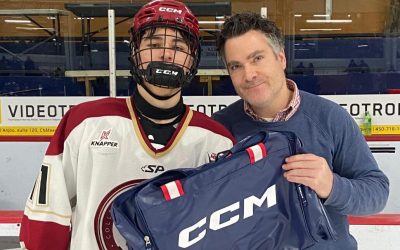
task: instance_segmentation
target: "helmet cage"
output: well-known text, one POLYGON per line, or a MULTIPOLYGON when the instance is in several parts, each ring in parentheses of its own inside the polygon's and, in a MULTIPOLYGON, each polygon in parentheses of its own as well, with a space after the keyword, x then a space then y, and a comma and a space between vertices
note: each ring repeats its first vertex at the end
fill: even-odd
POLYGON ((133 27, 130 31, 131 35, 130 48, 130 60, 132 64, 132 74, 140 85, 145 81, 157 86, 165 88, 176 88, 181 87, 185 84, 190 83, 193 78, 196 74, 200 58, 200 49, 198 37, 190 32, 190 28, 182 25, 177 19, 174 23, 164 21, 160 18, 159 22, 154 22, 140 28, 137 32, 133 32, 133 27), (144 39, 148 39, 151 45, 154 37, 163 36, 162 44, 157 40, 157 47, 140 48, 140 44, 144 39), (184 50, 176 46, 167 47, 166 43, 167 37, 171 37, 177 46, 177 40, 183 40, 189 48, 184 50), (160 58, 154 58, 155 53, 153 50, 163 50, 162 54, 165 55, 166 50, 173 50, 173 56, 172 60, 168 60, 160 58), (165 72, 161 76, 153 77, 153 72, 160 68, 152 69, 150 65, 164 66, 162 72, 165 72), (183 63, 176 60, 177 53, 185 54, 183 63), (150 54, 150 59, 144 62, 141 54, 146 52, 150 54), (155 32, 159 29, 163 29, 163 33, 155 35, 155 32), (167 29, 174 30, 173 34, 167 34, 167 29), (177 35, 180 34, 182 38, 177 35))

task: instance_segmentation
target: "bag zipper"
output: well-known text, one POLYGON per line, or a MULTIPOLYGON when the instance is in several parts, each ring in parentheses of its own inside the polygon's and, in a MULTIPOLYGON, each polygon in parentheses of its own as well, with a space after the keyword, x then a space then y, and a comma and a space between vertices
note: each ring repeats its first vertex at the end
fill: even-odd
MULTIPOLYGON (((301 205, 302 213, 303 213, 303 217, 305 220, 307 231, 311 238, 316 242, 318 241, 311 235, 309 228, 308 221, 306 217, 304 209, 308 204, 308 203, 303 191, 302 185, 296 183, 296 188, 301 205)), ((333 230, 332 228, 324 207, 320 199, 318 198, 319 205, 323 213, 325 220, 327 223, 327 229, 330 236, 334 241, 338 238, 333 234, 333 230)), ((292 155, 299 152, 296 152, 296 138, 293 138, 289 136, 287 136, 289 141, 290 141, 290 145, 291 155, 292 155)))
POLYGON ((324 206, 319 198, 319 204, 324 215, 325 221, 326 219, 327 227, 330 237, 334 240, 337 240, 337 236, 332 232, 334 232, 328 216, 326 213, 324 206))
MULTIPOLYGON (((309 237, 315 242, 317 242, 317 241, 312 235, 309 228, 308 219, 305 212, 304 207, 308 206, 308 202, 304 194, 303 189, 303 185, 296 183, 294 183, 300 204, 301 209, 305 225, 306 230, 309 237)), ((294 134, 290 133, 287 133, 286 136, 288 140, 290 145, 289 149, 291 150, 290 155, 293 155, 298 153, 296 149, 297 149, 296 142, 297 144, 296 137, 291 136, 289 136, 294 134)))
POLYGON ((300 184, 295 183, 296 189, 298 196, 299 202, 300 200, 300 205, 304 221, 306 230, 308 235, 312 241, 313 240, 314 242, 318 242, 313 236, 310 231, 310 229, 308 221, 309 218, 307 218, 304 207, 305 207, 309 204, 308 203, 304 194, 302 185, 300 184))
POLYGON ((146 250, 150 250, 152 249, 152 245, 150 239, 151 238, 147 235, 145 235, 144 238, 145 244, 145 248, 146 250))
POLYGON ((141 232, 144 234, 143 237, 144 242, 145 246, 145 250, 153 250, 157 249, 155 244, 153 245, 152 237, 149 229, 147 225, 146 221, 142 212, 142 210, 139 205, 137 196, 135 196, 135 204, 138 209, 138 213, 141 224, 144 225, 145 232, 141 232))

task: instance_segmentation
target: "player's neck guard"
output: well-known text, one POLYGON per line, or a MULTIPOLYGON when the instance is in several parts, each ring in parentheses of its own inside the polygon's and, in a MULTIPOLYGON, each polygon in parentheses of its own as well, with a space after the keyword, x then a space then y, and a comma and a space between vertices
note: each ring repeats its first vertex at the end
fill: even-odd
POLYGON ((174 93, 171 95, 166 96, 162 96, 158 95, 153 92, 143 83, 141 84, 140 84, 146 92, 154 98, 158 100, 163 101, 167 100, 171 98, 179 93, 180 93, 181 89, 179 89, 174 93))
POLYGON ((140 95, 139 91, 136 90, 133 95, 133 99, 134 105, 139 112, 143 115, 149 118, 160 120, 170 119, 178 116, 184 113, 185 111, 185 106, 183 102, 183 98, 181 97, 177 104, 173 107, 166 109, 162 109, 154 106, 149 103, 140 95))

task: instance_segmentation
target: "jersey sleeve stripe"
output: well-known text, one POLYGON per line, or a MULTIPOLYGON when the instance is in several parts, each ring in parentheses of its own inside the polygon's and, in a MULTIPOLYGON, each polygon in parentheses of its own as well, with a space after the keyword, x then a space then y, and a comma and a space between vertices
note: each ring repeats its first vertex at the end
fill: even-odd
POLYGON ((31 220, 26 216, 24 214, 22 221, 22 227, 20 233, 20 241, 25 245, 26 249, 33 250, 42 250, 67 249, 69 248, 70 234, 70 226, 65 226, 52 222, 47 222, 31 220), (51 239, 48 238, 51 237, 51 239))

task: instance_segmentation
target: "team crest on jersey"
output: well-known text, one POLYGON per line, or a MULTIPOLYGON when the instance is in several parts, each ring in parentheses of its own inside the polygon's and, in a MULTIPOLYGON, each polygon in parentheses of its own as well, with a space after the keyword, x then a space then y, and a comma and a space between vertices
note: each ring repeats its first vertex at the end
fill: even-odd
POLYGON ((90 142, 90 146, 93 147, 100 148, 98 147, 109 148, 119 148, 119 142, 117 141, 110 140, 111 130, 111 129, 107 130, 103 130, 100 134, 99 139, 95 140, 93 140, 90 142))
POLYGON ((139 183, 144 180, 141 179, 137 180, 133 180, 123 183, 116 187, 112 190, 103 198, 98 207, 95 216, 94 223, 94 227, 96 238, 97 243, 100 250, 127 250, 126 242, 121 235, 120 235, 113 222, 111 214, 111 207, 112 203, 116 197, 139 183))

